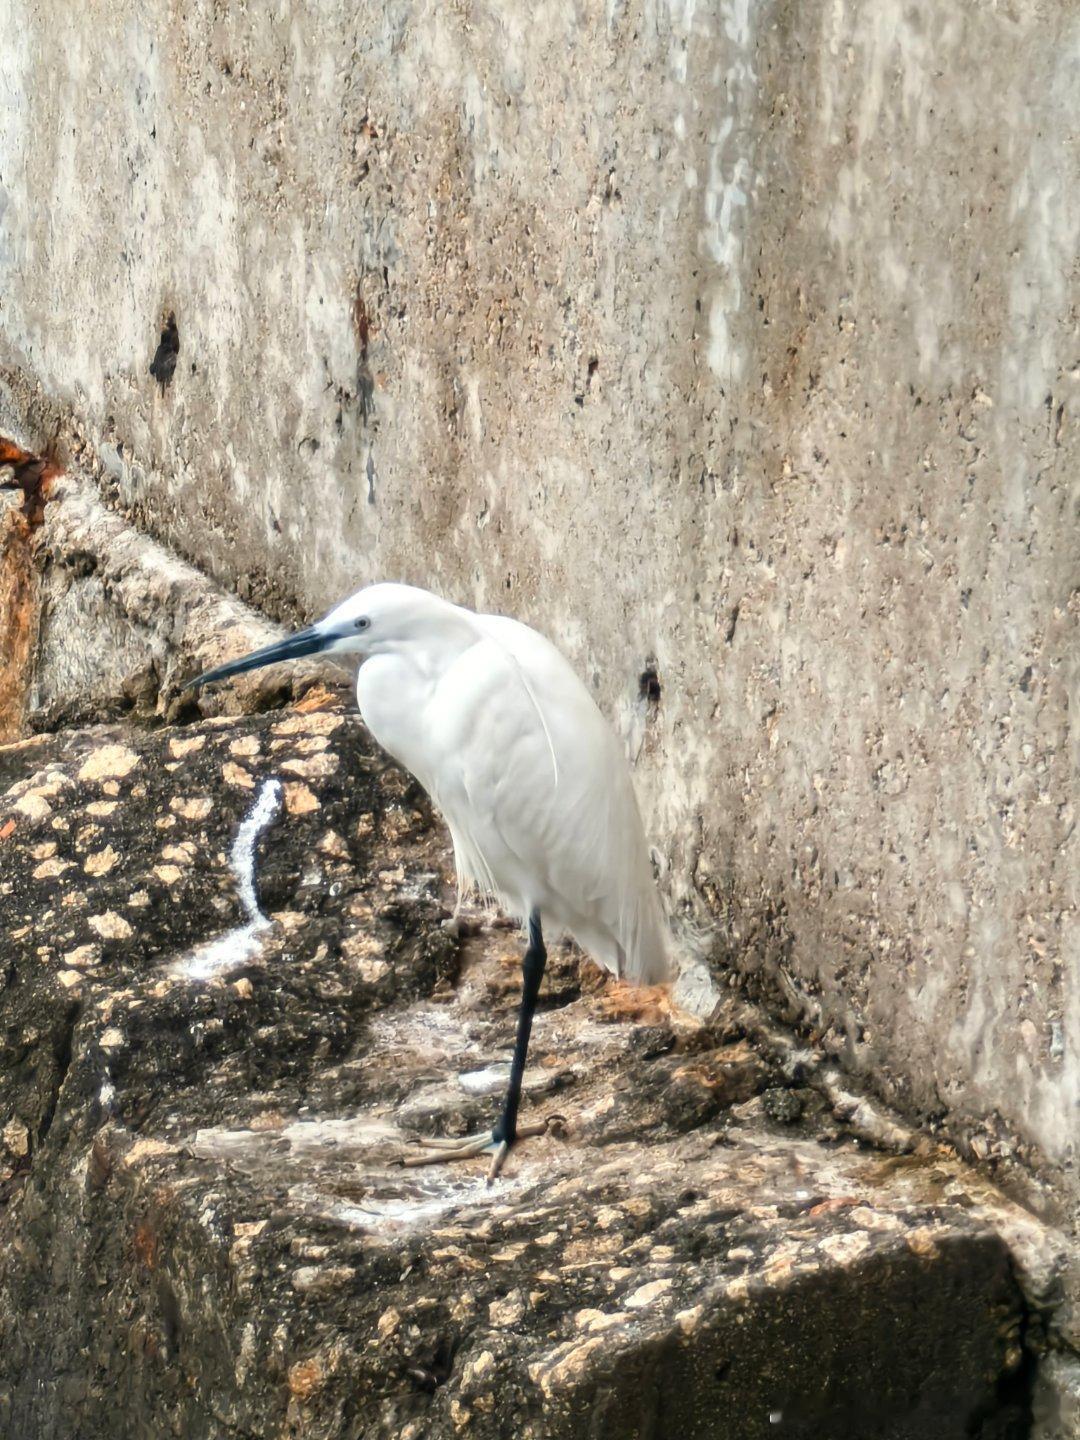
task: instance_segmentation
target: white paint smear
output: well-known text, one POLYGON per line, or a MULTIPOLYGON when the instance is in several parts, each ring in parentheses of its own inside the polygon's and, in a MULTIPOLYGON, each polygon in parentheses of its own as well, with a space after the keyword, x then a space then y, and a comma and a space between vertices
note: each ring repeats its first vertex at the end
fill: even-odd
POLYGON ((198 947, 174 967, 174 973, 190 978, 206 980, 244 963, 259 951, 259 933, 269 928, 270 922, 259 908, 255 887, 255 849, 258 837, 278 812, 281 803, 282 787, 276 778, 264 782, 251 809, 239 827, 230 856, 230 864, 237 881, 237 890, 245 922, 222 936, 198 947))

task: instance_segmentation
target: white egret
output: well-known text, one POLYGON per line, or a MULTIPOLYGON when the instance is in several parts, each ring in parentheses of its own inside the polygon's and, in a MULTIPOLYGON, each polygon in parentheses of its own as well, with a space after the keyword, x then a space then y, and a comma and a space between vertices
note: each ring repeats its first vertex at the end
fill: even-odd
POLYGON ((668 939, 629 769, 621 745, 577 675, 552 643, 525 624, 506 617, 474 613, 418 588, 383 582, 364 588, 304 631, 202 674, 192 686, 316 652, 359 656, 357 695, 360 714, 377 742, 416 777, 444 816, 453 840, 460 895, 472 889, 494 898, 527 927, 521 1006, 506 1099, 494 1130, 460 1141, 425 1141, 439 1158, 452 1159, 493 1151, 492 1177, 519 1136, 544 1127, 518 1127, 520 1093, 533 1016, 546 962, 544 931, 568 931, 580 945, 617 975, 637 984, 661 983, 669 974, 668 939))

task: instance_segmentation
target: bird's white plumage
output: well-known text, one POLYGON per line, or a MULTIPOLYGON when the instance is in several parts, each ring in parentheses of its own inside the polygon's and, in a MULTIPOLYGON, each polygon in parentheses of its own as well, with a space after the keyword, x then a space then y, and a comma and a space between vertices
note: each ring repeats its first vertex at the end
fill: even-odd
POLYGON ((538 910, 546 930, 568 930, 587 951, 618 974, 641 984, 662 981, 668 974, 667 937, 629 768, 617 739, 579 678, 554 645, 530 627, 509 618, 474 613, 414 587, 380 584, 360 592, 325 618, 327 627, 367 622, 356 694, 361 714, 378 742, 416 776, 446 818, 453 840, 460 883, 496 897, 510 913, 523 918, 538 910))

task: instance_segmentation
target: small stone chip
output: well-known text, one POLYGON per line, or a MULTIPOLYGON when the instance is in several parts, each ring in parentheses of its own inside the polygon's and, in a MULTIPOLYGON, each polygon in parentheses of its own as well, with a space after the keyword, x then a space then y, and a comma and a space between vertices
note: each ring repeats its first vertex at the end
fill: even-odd
POLYGON ((32 848, 31 854, 34 859, 39 861, 47 859, 56 854, 57 848, 57 842, 44 842, 32 848))
POLYGON ((225 763, 222 768, 222 776, 225 783, 249 789, 255 788, 255 781, 250 772, 240 765, 230 761, 225 763))
POLYGON ((291 735, 299 733, 320 734, 330 734, 343 723, 343 716, 330 712, 305 715, 295 715, 274 726, 274 735, 291 735))
POLYGON ((123 1160, 124 1166, 128 1168, 133 1167, 145 1160, 175 1154, 174 1147, 160 1140, 150 1137, 142 1137, 136 1141, 124 1155, 123 1160))
POLYGON ((825 1237, 819 1243, 819 1248, 839 1265, 850 1264, 866 1252, 870 1245, 870 1238, 865 1232, 854 1232, 852 1233, 825 1237))
POLYGON ((113 744, 101 746, 87 757, 78 773, 78 778, 83 781, 102 781, 126 777, 139 763, 139 755, 124 745, 113 744))
POLYGON ((285 806, 288 813, 294 815, 301 815, 320 809, 320 803, 309 787, 301 782, 289 782, 284 785, 285 806))
POLYGON ((318 1266, 305 1266, 299 1268, 293 1273, 292 1280, 293 1288, 302 1294, 325 1295, 343 1287, 355 1278, 355 1271, 349 1267, 341 1266, 322 1267, 318 1266))
POLYGON ((198 735, 188 738, 172 738, 169 745, 170 753, 177 759, 182 758, 203 748, 206 743, 206 735, 198 735))
POLYGON ((307 755, 320 753, 328 748, 329 742, 325 736, 316 735, 305 737, 295 742, 293 747, 294 754, 307 755))
POLYGON ((551 1399, 561 1392, 568 1392, 580 1381, 587 1369, 590 1358, 595 1352, 610 1343, 600 1335, 580 1343, 559 1348, 546 1364, 542 1362, 529 1366, 529 1377, 538 1384, 546 1397, 551 1399))
POLYGON ((44 861, 36 867, 33 873, 33 878, 39 880, 59 877, 69 868, 71 868, 73 862, 68 861, 57 858, 53 858, 44 861))
POLYGON ((461 1376, 462 1384, 471 1387, 478 1382, 482 1382, 486 1376, 493 1376, 496 1364, 494 1354, 490 1351, 484 1350, 465 1364, 461 1376))
POLYGON ((526 1307, 524 1296, 520 1289, 515 1289, 501 1298, 494 1300, 489 1304, 488 1315, 490 1323, 501 1328, 516 1326, 524 1316, 526 1307))
POLYGON ((393 1334, 399 1328, 401 1317, 399 1312, 396 1308, 392 1307, 382 1313, 377 1323, 377 1332, 380 1338, 384 1339, 393 1334))
POLYGON ((109 1027, 102 1034, 99 1040, 100 1047, 104 1049, 115 1049, 121 1047, 124 1042, 124 1036, 122 1031, 116 1027, 109 1027))
POLYGON ((662 1278, 643 1285, 631 1293, 623 1302, 625 1307, 631 1309, 643 1309, 664 1294, 670 1289, 673 1283, 672 1278, 662 1278))
POLYGON ((15 802, 14 808, 29 819, 34 820, 41 820, 47 818, 52 812, 52 807, 44 796, 35 791, 30 791, 15 802))
POLYGON ((18 1157, 26 1156, 29 1149, 29 1131, 27 1126, 16 1116, 8 1122, 0 1133, 9 1152, 18 1157))
POLYGON ((332 753, 321 753, 305 758, 289 758, 281 762, 281 769, 290 774, 297 775, 305 779, 319 779, 328 777, 336 773, 339 766, 339 757, 332 753))
POLYGON ((905 1237, 908 1248, 915 1254, 924 1259, 936 1258, 939 1251, 936 1234, 929 1226, 923 1226, 912 1229, 905 1237))
POLYGON ((112 870, 120 858, 111 845, 107 845, 104 849, 88 856, 84 862, 84 871, 90 876, 101 876, 112 870))
POLYGON ((88 917, 88 924, 102 939, 111 940, 126 940, 132 937, 133 931, 130 923, 115 911, 110 911, 94 916, 88 917))
POLYGON ((200 821, 206 819, 213 809, 213 800, 209 797, 188 798, 180 797, 174 797, 170 802, 170 809, 183 818, 193 821, 200 821))
POLYGON ((86 813, 97 818, 105 818, 112 815, 117 808, 118 804, 117 800, 106 800, 102 801, 95 801, 86 806, 86 813))
POLYGON ((57 977, 58 982, 66 989, 72 989, 83 981, 85 977, 80 971, 71 969, 66 969, 58 972, 57 977))
POLYGON ((258 735, 251 734, 237 738, 230 743, 228 747, 230 754, 239 757, 253 757, 258 755, 260 751, 260 739, 258 735))
POLYGON ((65 954, 64 960, 68 966, 87 967, 95 965, 100 961, 100 948, 92 944, 84 944, 65 954))
POLYGON ((295 1363, 288 1371, 288 1384, 290 1392, 299 1399, 306 1399, 322 1386, 325 1377, 322 1365, 316 1357, 295 1363))
POLYGON ((591 1333, 604 1331, 628 1323, 629 1318, 624 1312, 604 1312, 593 1309, 588 1309, 577 1312, 574 1317, 577 1327, 591 1333))

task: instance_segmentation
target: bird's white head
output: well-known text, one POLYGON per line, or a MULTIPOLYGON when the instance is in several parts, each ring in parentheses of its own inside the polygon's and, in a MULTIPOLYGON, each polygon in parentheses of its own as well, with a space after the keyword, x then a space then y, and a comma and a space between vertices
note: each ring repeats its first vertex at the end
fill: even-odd
POLYGON ((207 672, 187 683, 192 687, 283 661, 319 653, 357 656, 362 662, 375 654, 397 652, 411 646, 440 649, 469 634, 467 613, 425 590, 403 584, 381 583, 368 586, 331 610, 325 617, 295 634, 207 672))

